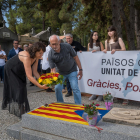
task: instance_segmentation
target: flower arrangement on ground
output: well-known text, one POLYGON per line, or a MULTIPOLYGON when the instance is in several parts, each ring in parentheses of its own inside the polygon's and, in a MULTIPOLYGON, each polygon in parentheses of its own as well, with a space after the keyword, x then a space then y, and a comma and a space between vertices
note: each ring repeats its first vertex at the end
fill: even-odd
POLYGON ((103 98, 105 102, 105 105, 107 110, 111 110, 113 107, 113 96, 110 94, 112 93, 106 92, 106 94, 103 94, 103 98))
POLYGON ((94 101, 92 104, 86 105, 83 104, 84 108, 84 113, 85 111, 88 115, 92 115, 97 114, 98 110, 95 108, 99 106, 99 104, 94 104, 94 101))
POLYGON ((59 84, 63 84, 63 76, 58 73, 45 73, 47 74, 42 74, 38 80, 38 82, 42 85, 46 84, 47 87, 51 87, 56 85, 59 84))
POLYGON ((103 94, 103 99, 106 101, 111 101, 113 98, 114 97, 110 94, 112 93, 106 92, 106 94, 103 94))
POLYGON ((95 126, 97 122, 97 119, 98 111, 96 107, 100 106, 98 105, 100 104, 94 104, 94 101, 92 104, 86 105, 83 104, 84 108, 84 113, 87 113, 87 120, 89 124, 89 126, 95 126))

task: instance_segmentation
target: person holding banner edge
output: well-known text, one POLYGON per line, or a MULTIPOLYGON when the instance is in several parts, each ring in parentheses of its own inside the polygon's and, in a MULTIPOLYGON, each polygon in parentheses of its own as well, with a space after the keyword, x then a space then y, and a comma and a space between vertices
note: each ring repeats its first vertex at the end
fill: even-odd
MULTIPOLYGON (((78 42, 74 40, 73 39, 73 35, 69 33, 65 35, 66 38, 66 42, 71 45, 73 49, 74 49, 76 53, 79 52, 81 53, 82 51, 86 51, 86 48, 85 48, 78 42)), ((72 91, 69 80, 67 79, 66 78, 67 85, 66 83, 67 87, 67 89, 68 93, 64 96, 67 97, 72 96, 72 91)))
MULTIPOLYGON (((98 32, 97 31, 93 31, 90 36, 90 43, 88 43, 88 47, 87 51, 89 51, 93 53, 99 51, 103 51, 104 50, 104 46, 103 45, 101 41, 100 43, 98 36, 98 32)), ((98 96, 97 100, 96 97, 97 97, 94 93, 89 99, 90 100, 94 100, 95 99, 98 101, 102 101, 103 100, 103 96, 101 95, 98 96)))
MULTIPOLYGON (((103 51, 105 54, 107 51, 111 51, 111 54, 113 54, 117 51, 126 51, 125 45, 123 41, 119 36, 118 38, 117 32, 115 27, 111 25, 112 26, 108 27, 107 31, 108 33, 107 40, 105 42, 105 49, 103 51)), ((128 105, 128 100, 124 99, 122 105, 128 105)))

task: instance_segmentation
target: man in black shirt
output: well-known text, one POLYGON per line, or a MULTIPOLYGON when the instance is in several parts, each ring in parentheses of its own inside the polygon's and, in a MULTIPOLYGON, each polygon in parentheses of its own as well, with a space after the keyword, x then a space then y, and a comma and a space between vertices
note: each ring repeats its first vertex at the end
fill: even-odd
MULTIPOLYGON (((73 35, 71 34, 67 34, 65 35, 66 37, 66 42, 71 45, 76 52, 76 54, 79 50, 79 52, 86 51, 86 47, 85 49, 79 42, 73 40, 73 35)), ((67 97, 72 96, 72 90, 70 84, 70 83, 67 78, 67 87, 68 93, 64 96, 67 97)))
POLYGON ((71 45, 76 52, 77 54, 78 51, 83 52, 81 51, 86 51, 86 47, 85 49, 79 42, 73 40, 73 35, 71 34, 67 34, 65 35, 66 37, 66 42, 71 45))

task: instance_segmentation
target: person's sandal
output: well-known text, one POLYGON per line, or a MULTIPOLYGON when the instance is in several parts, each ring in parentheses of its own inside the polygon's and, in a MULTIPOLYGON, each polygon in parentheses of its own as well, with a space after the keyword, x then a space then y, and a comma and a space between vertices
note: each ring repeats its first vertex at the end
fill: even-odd
POLYGON ((128 105, 129 101, 127 100, 123 100, 122 106, 123 105, 125 106, 128 105))

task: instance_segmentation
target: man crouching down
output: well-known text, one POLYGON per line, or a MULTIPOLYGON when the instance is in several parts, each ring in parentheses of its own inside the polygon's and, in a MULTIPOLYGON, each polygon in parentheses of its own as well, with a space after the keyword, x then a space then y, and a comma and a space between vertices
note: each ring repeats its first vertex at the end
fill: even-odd
MULTIPOLYGON (((66 43, 61 43, 60 45, 60 41, 59 36, 55 35, 53 35, 49 37, 50 45, 52 48, 49 53, 48 58, 51 70, 51 72, 55 73, 57 68, 57 70, 60 74, 64 76, 64 80, 63 78, 64 82, 67 77, 69 81, 72 89, 73 90, 74 98, 76 104, 81 104, 81 94, 78 85, 78 79, 79 81, 82 77, 82 69, 80 61, 75 51, 72 47, 72 46, 66 43), (77 73, 77 66, 78 64, 79 71, 78 75, 77 73), (79 76, 79 80, 78 78, 79 76)), ((62 91, 63 85, 59 84, 55 86, 55 90, 56 96, 58 102, 64 102, 62 94, 62 91)))

